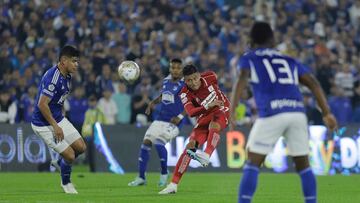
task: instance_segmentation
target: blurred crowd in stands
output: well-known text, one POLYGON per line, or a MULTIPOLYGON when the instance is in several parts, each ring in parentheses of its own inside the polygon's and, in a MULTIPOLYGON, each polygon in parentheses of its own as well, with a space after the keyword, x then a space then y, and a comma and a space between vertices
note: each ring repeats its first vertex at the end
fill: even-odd
MULTIPOLYGON (((277 49, 286 54, 297 57, 311 68, 327 94, 331 108, 341 125, 352 122, 360 122, 360 0, 192 0, 24 0, 0 0, 0 122, 16 123, 30 122, 39 80, 46 70, 57 63, 59 49, 66 44, 76 45, 81 51, 79 72, 73 76, 72 93, 65 106, 68 118, 80 130, 87 110, 90 117, 99 116, 105 124, 144 122, 152 120, 156 114, 156 109, 152 116, 144 118, 144 111, 150 100, 158 95, 162 85, 162 79, 167 76, 169 61, 173 57, 181 58, 184 63, 194 63, 203 70, 213 70, 218 74, 219 82, 223 91, 229 94, 236 77, 238 57, 248 49, 248 32, 254 20, 270 22, 276 33, 277 49), (126 85, 119 80, 116 67, 124 60, 134 60, 139 64, 142 70, 141 78, 134 85, 126 85)), ((257 114, 250 90, 243 95, 243 99, 237 110, 240 124, 251 123, 257 114)), ((304 88, 304 99, 310 124, 321 124, 321 114, 317 109, 311 94, 304 88)))

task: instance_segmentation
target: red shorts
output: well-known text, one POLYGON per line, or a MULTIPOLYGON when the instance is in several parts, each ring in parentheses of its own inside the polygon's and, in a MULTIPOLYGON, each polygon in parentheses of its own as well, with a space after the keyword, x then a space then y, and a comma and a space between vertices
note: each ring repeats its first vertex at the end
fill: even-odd
POLYGON ((207 138, 209 131, 209 125, 211 121, 216 122, 220 124, 221 130, 225 129, 228 125, 229 111, 225 112, 221 110, 218 110, 208 115, 201 117, 197 122, 197 123, 192 131, 190 136, 190 140, 195 140, 198 144, 200 146, 204 144, 207 140, 207 138))

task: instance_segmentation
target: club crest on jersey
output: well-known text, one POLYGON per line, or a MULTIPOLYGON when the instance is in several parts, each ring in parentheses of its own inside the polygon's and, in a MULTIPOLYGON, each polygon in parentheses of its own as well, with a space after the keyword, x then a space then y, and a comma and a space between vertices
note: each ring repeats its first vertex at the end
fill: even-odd
POLYGON ((214 87, 212 85, 208 87, 209 92, 210 92, 214 91, 214 87))
POLYGON ((186 95, 188 94, 184 93, 181 93, 180 98, 186 98, 186 95))
POLYGON ((53 91, 54 91, 55 87, 53 84, 49 84, 48 89, 48 90, 53 91))

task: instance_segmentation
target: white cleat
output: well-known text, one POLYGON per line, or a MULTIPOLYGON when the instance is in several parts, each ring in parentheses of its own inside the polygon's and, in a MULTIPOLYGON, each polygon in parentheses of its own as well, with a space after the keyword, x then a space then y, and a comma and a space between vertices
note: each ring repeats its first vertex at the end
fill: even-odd
POLYGON ((161 173, 160 178, 158 185, 159 187, 163 187, 166 186, 168 178, 168 174, 162 174, 161 173))
POLYGON ((78 194, 78 193, 73 184, 71 183, 69 183, 65 185, 61 184, 62 187, 65 193, 70 194, 78 194))
POLYGON ((158 193, 159 194, 163 195, 168 194, 175 194, 177 191, 177 184, 171 182, 171 183, 167 185, 167 187, 163 189, 163 190, 158 193))
POLYGON ((200 162, 200 163, 203 167, 207 167, 209 164, 210 160, 210 156, 206 153, 202 151, 197 151, 196 153, 191 150, 188 149, 187 152, 188 155, 193 159, 199 162, 200 162))
POLYGON ((139 177, 136 177, 135 180, 131 181, 133 182, 128 183, 128 186, 138 186, 145 185, 146 184, 146 180, 143 179, 139 177))
POLYGON ((56 160, 54 160, 56 159, 52 160, 50 164, 52 165, 50 166, 53 166, 57 171, 61 172, 60 159, 56 160))

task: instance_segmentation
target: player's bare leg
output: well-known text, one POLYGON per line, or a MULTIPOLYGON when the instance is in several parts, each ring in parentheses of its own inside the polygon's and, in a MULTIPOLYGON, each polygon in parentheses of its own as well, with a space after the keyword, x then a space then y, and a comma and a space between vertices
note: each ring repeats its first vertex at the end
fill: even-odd
POLYGON ((248 159, 243 169, 243 174, 242 179, 240 184, 238 202, 241 203, 250 203, 254 194, 256 190, 259 171, 259 167, 261 166, 265 159, 266 155, 255 153, 248 151, 248 159))
POLYGON ((179 182, 182 176, 186 171, 191 160, 190 156, 188 155, 187 150, 191 150, 196 151, 197 144, 195 140, 190 140, 185 149, 178 160, 175 168, 173 174, 172 182, 168 185, 167 186, 166 188, 159 192, 159 194, 173 194, 177 192, 177 185, 179 182))
POLYGON ((293 162, 294 160, 296 170, 298 173, 301 179, 303 193, 305 200, 306 203, 315 203, 316 201, 317 194, 316 185, 316 179, 311 169, 309 162, 308 155, 303 155, 305 156, 299 156, 293 157, 293 162))
MULTIPOLYGON (((71 144, 71 147, 75 154, 75 157, 73 161, 70 162, 72 163, 77 157, 77 156, 85 152, 86 150, 86 145, 83 139, 81 138, 79 138, 71 144)), ((61 158, 57 160, 52 160, 51 165, 55 167, 58 171, 61 171, 60 162, 61 162, 61 158)), ((69 158, 71 155, 67 153, 66 153, 69 158)), ((62 157, 64 158, 63 154, 62 157)), ((61 153, 62 154, 66 152, 61 153)), ((66 158, 65 160, 67 160, 66 158)), ((71 158, 70 159, 71 161, 71 158)))
POLYGON ((145 172, 146 172, 147 164, 148 161, 150 156, 150 152, 152 145, 152 144, 151 140, 147 139, 144 139, 140 150, 138 168, 139 166, 139 176, 137 176, 134 180, 129 183, 128 182, 128 186, 139 186, 146 185, 145 172))
POLYGON ((81 138, 80 138, 76 140, 70 145, 73 150, 74 150, 75 154, 75 158, 76 160, 77 156, 85 152, 87 147, 83 139, 81 138))

